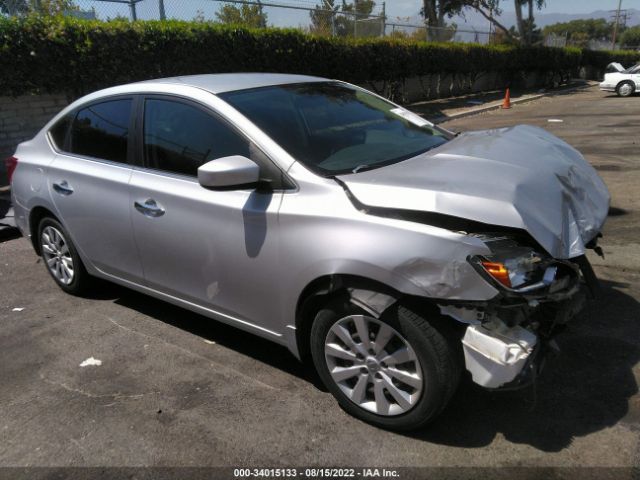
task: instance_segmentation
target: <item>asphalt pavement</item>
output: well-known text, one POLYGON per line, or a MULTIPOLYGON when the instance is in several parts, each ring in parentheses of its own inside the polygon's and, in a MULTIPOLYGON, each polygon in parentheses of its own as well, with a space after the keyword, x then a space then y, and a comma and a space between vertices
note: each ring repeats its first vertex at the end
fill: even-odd
POLYGON ((209 466, 254 467, 299 466, 550 467, 576 473, 571 467, 605 467, 617 477, 637 478, 640 461, 640 398, 638 391, 640 348, 640 95, 626 100, 590 88, 445 123, 445 127, 456 130, 481 129, 525 123, 542 126, 577 147, 598 170, 612 191, 612 208, 602 242, 606 259, 592 257, 596 272, 603 282, 604 297, 592 302, 558 339, 562 354, 550 361, 535 391, 487 392, 465 380, 442 416, 424 430, 408 434, 391 433, 366 425, 343 412, 308 367, 301 366, 286 349, 190 312, 104 282, 91 298, 73 298, 56 287, 26 238, 0 238, 0 467, 137 466, 209 466), (100 365, 79 366, 90 357, 100 361, 100 365))

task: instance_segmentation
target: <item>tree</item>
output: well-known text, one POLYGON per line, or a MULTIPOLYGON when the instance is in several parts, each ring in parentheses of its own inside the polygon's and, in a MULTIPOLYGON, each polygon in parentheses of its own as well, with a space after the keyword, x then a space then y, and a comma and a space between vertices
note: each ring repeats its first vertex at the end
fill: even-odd
POLYGON ((424 18, 428 29, 428 40, 445 41, 452 37, 452 30, 455 34, 456 27, 451 28, 446 22, 446 18, 450 18, 457 14, 461 13, 462 9, 469 2, 462 0, 423 0, 421 14, 424 18))
POLYGON ((215 14, 220 23, 238 25, 255 28, 263 28, 267 26, 267 14, 263 10, 261 5, 256 5, 242 4, 240 8, 231 4, 226 4, 215 14))
POLYGON ((342 0, 342 10, 345 14, 345 27, 348 32, 352 32, 354 36, 361 37, 372 37, 380 36, 382 32, 384 19, 378 18, 370 18, 376 5, 374 0, 354 0, 353 3, 347 3, 346 0, 342 0))
POLYGON ((54 16, 61 15, 65 14, 66 12, 75 11, 79 9, 72 0, 41 0, 37 1, 34 1, 34 5, 33 10, 41 14, 54 16))
POLYGON ((553 35, 567 38, 567 45, 575 46, 583 48, 587 48, 591 41, 611 41, 613 30, 613 24, 604 19, 581 19, 558 23, 546 26, 543 30, 544 36, 553 35))
POLYGON ((26 0, 0 0, 0 13, 7 15, 14 15, 26 13, 29 9, 29 6, 26 0))
POLYGON ((528 45, 538 45, 543 43, 543 39, 542 30, 536 26, 535 22, 533 18, 528 18, 523 21, 523 29, 521 38, 525 39, 524 43, 528 45))
POLYGON ((494 25, 500 32, 500 36, 504 37, 506 41, 511 42, 516 39, 525 44, 533 43, 534 39, 535 26, 534 17, 534 8, 540 9, 545 5, 545 0, 514 0, 514 4, 516 16, 517 31, 506 28, 498 19, 502 12, 500 5, 500 0, 463 0, 464 8, 470 8, 478 12, 494 25), (522 11, 523 5, 528 5, 528 20, 525 20, 522 11))
POLYGON ((383 18, 380 18, 380 23, 367 21, 372 15, 375 4, 375 0, 354 0, 354 3, 348 3, 344 0, 338 5, 336 0, 322 0, 321 4, 316 6, 310 13, 311 21, 311 25, 310 29, 311 33, 344 37, 349 36, 378 36, 381 34, 383 18))
POLYGON ((530 45, 533 44, 536 39, 540 37, 540 31, 535 29, 534 10, 534 5, 539 11, 544 5, 546 0, 514 0, 514 6, 516 17, 516 24, 519 38, 522 43, 530 45), (526 4, 528 7, 528 18, 524 18, 522 9, 526 4))
POLYGON ((512 42, 516 39, 515 32, 504 26, 498 19, 502 12, 499 4, 499 0, 464 0, 464 8, 470 8, 481 14, 486 19, 492 23, 497 30, 498 36, 504 38, 506 42, 512 42))
POLYGON ((516 14, 516 18, 520 41, 523 43, 530 45, 534 43, 535 24, 534 17, 534 4, 539 11, 544 5, 546 0, 514 0, 514 6, 516 14), (526 21, 523 17, 522 10, 523 5, 528 5, 528 18, 526 21))
POLYGON ((72 0, 0 0, 0 13, 8 15, 15 15, 24 14, 32 12, 47 15, 60 15, 70 11, 75 11, 79 10, 72 0))
POLYGON ((522 5, 525 0, 514 0, 514 5, 516 20, 516 25, 518 33, 520 38, 523 38, 524 30, 524 22, 522 10, 522 5))
POLYGON ((620 37, 620 45, 624 48, 640 50, 640 26, 635 26, 625 30, 620 37))
POLYGON ((310 12, 311 22, 310 32, 319 35, 337 35, 336 16, 340 9, 340 5, 336 5, 334 0, 323 0, 322 5, 316 5, 314 9, 310 12))

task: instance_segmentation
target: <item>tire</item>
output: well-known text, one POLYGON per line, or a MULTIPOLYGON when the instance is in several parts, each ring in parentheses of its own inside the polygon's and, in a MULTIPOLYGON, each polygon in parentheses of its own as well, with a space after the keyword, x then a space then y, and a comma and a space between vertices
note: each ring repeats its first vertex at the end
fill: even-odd
POLYGON ((38 228, 38 240, 43 261, 47 271, 61 289, 69 294, 80 295, 88 290, 91 280, 66 229, 56 220, 50 217, 45 217, 40 222, 38 228))
POLYGON ((310 344, 313 361, 318 374, 327 388, 348 413, 366 422, 385 429, 403 431, 418 429, 433 419, 442 411, 457 388, 461 373, 460 349, 459 344, 434 327, 427 319, 402 305, 391 306, 378 320, 344 298, 333 300, 317 313, 312 325, 310 344), (382 331, 385 339, 392 335, 386 344, 375 345, 382 331), (359 332, 368 332, 370 341, 363 342, 359 332), (393 364, 391 357, 409 361, 393 364), (367 343, 371 347, 366 358, 361 350, 367 351, 367 343), (362 358, 354 357, 354 352, 358 352, 362 358), (362 321, 366 324, 367 329, 362 329, 362 321))
POLYGON ((616 92, 618 96, 623 97, 628 97, 632 95, 635 91, 635 86, 632 82, 628 81, 624 81, 626 82, 621 82, 616 88, 616 92))

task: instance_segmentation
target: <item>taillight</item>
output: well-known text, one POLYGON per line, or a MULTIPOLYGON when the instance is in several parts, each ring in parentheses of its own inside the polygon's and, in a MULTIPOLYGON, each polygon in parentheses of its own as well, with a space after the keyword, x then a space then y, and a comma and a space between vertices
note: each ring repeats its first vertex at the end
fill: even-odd
POLYGON ((11 156, 5 160, 5 163, 7 174, 9 184, 11 184, 13 174, 16 168, 18 163, 18 159, 15 157, 11 156))

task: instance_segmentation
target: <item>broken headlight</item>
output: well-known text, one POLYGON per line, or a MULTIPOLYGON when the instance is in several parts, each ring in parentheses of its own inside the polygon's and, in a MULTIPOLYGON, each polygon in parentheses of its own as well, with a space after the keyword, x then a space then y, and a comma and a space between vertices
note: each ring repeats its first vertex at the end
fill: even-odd
POLYGON ((556 277, 557 267, 551 264, 555 261, 548 256, 536 252, 533 248, 521 245, 511 238, 505 237, 489 237, 481 236, 482 239, 491 251, 491 254, 473 258, 472 262, 479 267, 496 281, 509 289, 513 289, 523 292, 537 289, 552 284, 556 277))

